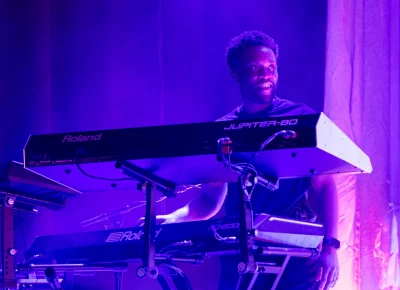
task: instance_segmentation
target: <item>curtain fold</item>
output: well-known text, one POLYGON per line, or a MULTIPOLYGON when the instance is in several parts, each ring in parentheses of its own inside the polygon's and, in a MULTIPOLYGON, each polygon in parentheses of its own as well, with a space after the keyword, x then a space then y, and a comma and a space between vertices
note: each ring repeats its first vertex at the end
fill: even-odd
POLYGON ((370 156, 374 170, 372 174, 355 176, 337 177, 340 205, 340 238, 344 242, 339 254, 341 269, 340 280, 335 289, 400 289, 399 256, 399 180, 400 123, 399 86, 399 1, 345 0, 331 0, 328 5, 326 74, 325 79, 325 112, 334 121, 370 156))

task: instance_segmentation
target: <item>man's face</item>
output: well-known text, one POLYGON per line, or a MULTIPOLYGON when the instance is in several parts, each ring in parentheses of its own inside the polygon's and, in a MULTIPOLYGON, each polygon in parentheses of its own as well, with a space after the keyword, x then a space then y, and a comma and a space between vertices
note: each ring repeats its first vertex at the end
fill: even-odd
POLYGON ((264 46, 257 46, 245 50, 243 58, 236 73, 236 78, 240 85, 240 89, 243 97, 249 101, 256 104, 269 104, 276 92, 278 83, 278 75, 275 55, 271 49, 264 46))

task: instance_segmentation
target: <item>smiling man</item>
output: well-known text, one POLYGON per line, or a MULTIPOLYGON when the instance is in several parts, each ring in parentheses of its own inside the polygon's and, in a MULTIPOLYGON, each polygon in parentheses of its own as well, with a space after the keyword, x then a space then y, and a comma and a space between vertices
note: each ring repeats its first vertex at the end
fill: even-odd
POLYGON ((245 34, 233 39, 227 53, 227 60, 233 79, 239 83, 240 91, 243 101, 243 109, 248 113, 257 113, 269 107, 272 103, 273 99, 276 94, 278 82, 277 60, 278 54, 278 48, 273 41, 266 36, 259 35, 254 33, 245 34), (265 45, 253 45, 257 43, 265 42, 265 45), (248 44, 255 43, 252 45, 248 44))
MULTIPOLYGON (((281 179, 278 191, 272 192, 262 187, 256 187, 251 200, 254 214, 264 213, 306 221, 323 223, 325 228, 325 235, 319 258, 315 260, 303 258, 291 258, 279 284, 277 289, 287 290, 330 289, 335 283, 339 275, 337 251, 340 244, 338 240, 338 204, 335 184, 331 176, 317 176, 310 178, 281 179), (314 202, 314 212, 309 205, 309 199, 314 202)), ((270 36, 258 31, 243 32, 242 34, 232 39, 228 46, 226 54, 226 60, 233 78, 238 83, 243 103, 218 121, 259 118, 308 114, 316 113, 306 105, 295 103, 277 96, 278 78, 278 46, 270 36)), ((168 215, 158 217, 166 223, 181 222, 208 219, 214 216, 224 204, 226 215, 238 215, 237 184, 215 184, 203 185, 201 193, 186 206, 168 215)), ((237 278, 237 257, 221 257, 221 276, 220 289, 235 289, 237 278)), ((260 275, 254 289, 267 289, 269 280, 260 275)))

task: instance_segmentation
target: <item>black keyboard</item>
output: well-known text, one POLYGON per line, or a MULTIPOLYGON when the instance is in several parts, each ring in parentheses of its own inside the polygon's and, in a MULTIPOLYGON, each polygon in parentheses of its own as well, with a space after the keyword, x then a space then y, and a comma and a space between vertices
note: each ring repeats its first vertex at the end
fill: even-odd
POLYGON ((224 146, 225 157, 242 167, 249 161, 261 175, 273 178, 284 178, 305 177, 321 174, 372 172, 370 159, 323 113, 318 114, 239 121, 212 122, 106 130, 39 135, 30 136, 24 149, 24 166, 32 170, 80 191, 116 190, 121 189, 135 189, 136 184, 124 179, 125 175, 115 166, 121 161, 128 161, 135 166, 153 174, 175 185, 189 185, 213 182, 232 182, 237 180, 237 173, 222 164, 218 143, 220 139, 227 138, 229 147, 224 146), (280 134, 261 150, 261 145, 274 134, 284 130, 293 134, 280 134), (93 179, 87 175, 104 178, 93 179), (260 151, 252 158, 255 151, 260 151))
MULTIPOLYGON (((144 232, 142 227, 126 228, 68 234, 43 236, 36 237, 34 241, 25 254, 26 262, 35 263, 46 261, 55 261, 59 263, 95 263, 140 260, 142 253, 143 236, 144 232)), ((192 256, 198 254, 222 254, 238 251, 239 245, 236 239, 239 232, 239 218, 226 218, 225 219, 158 225, 156 229, 155 246, 156 255, 192 256)), ((299 248, 317 248, 323 237, 323 226, 319 224, 307 223, 289 219, 285 219, 264 214, 255 216, 254 223, 255 234, 253 239, 260 245, 269 245, 299 248)))

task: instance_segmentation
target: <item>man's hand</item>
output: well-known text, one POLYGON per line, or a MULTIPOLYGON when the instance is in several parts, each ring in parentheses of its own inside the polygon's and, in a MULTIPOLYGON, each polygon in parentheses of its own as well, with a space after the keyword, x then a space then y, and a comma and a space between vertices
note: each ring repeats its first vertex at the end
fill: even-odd
MULTIPOLYGON (((186 222, 205 220, 209 219, 218 213, 225 199, 227 192, 227 183, 213 182, 214 183, 203 184, 200 190, 197 195, 193 200, 183 207, 178 209, 173 212, 169 214, 156 216, 156 224, 164 224, 186 222)), ((137 223, 138 226, 144 226, 144 218, 141 218, 137 223)))
MULTIPOLYGON (((157 215, 156 218, 156 224, 158 225, 163 223, 169 219, 170 217, 170 215, 157 215)), ((144 226, 145 221, 145 217, 141 217, 136 224, 136 226, 140 227, 144 226)))
POLYGON ((317 273, 319 273, 318 281, 319 281, 317 290, 327 290, 335 286, 336 282, 339 277, 339 265, 337 253, 337 250, 331 246, 325 245, 322 249, 320 256, 317 261, 317 265, 318 269, 317 273))
MULTIPOLYGON (((328 175, 323 175, 319 176, 314 176, 312 180, 312 187, 310 191, 310 197, 316 202, 315 206, 318 216, 317 222, 321 222, 324 226, 325 231, 324 236, 327 237, 333 237, 338 238, 338 217, 339 213, 338 206, 338 199, 335 182, 332 176, 328 175)), ((336 249, 328 245, 324 245, 322 248, 321 254, 316 264, 319 276, 318 281, 319 281, 317 289, 320 290, 327 290, 334 286, 339 276, 339 264, 336 249)))

